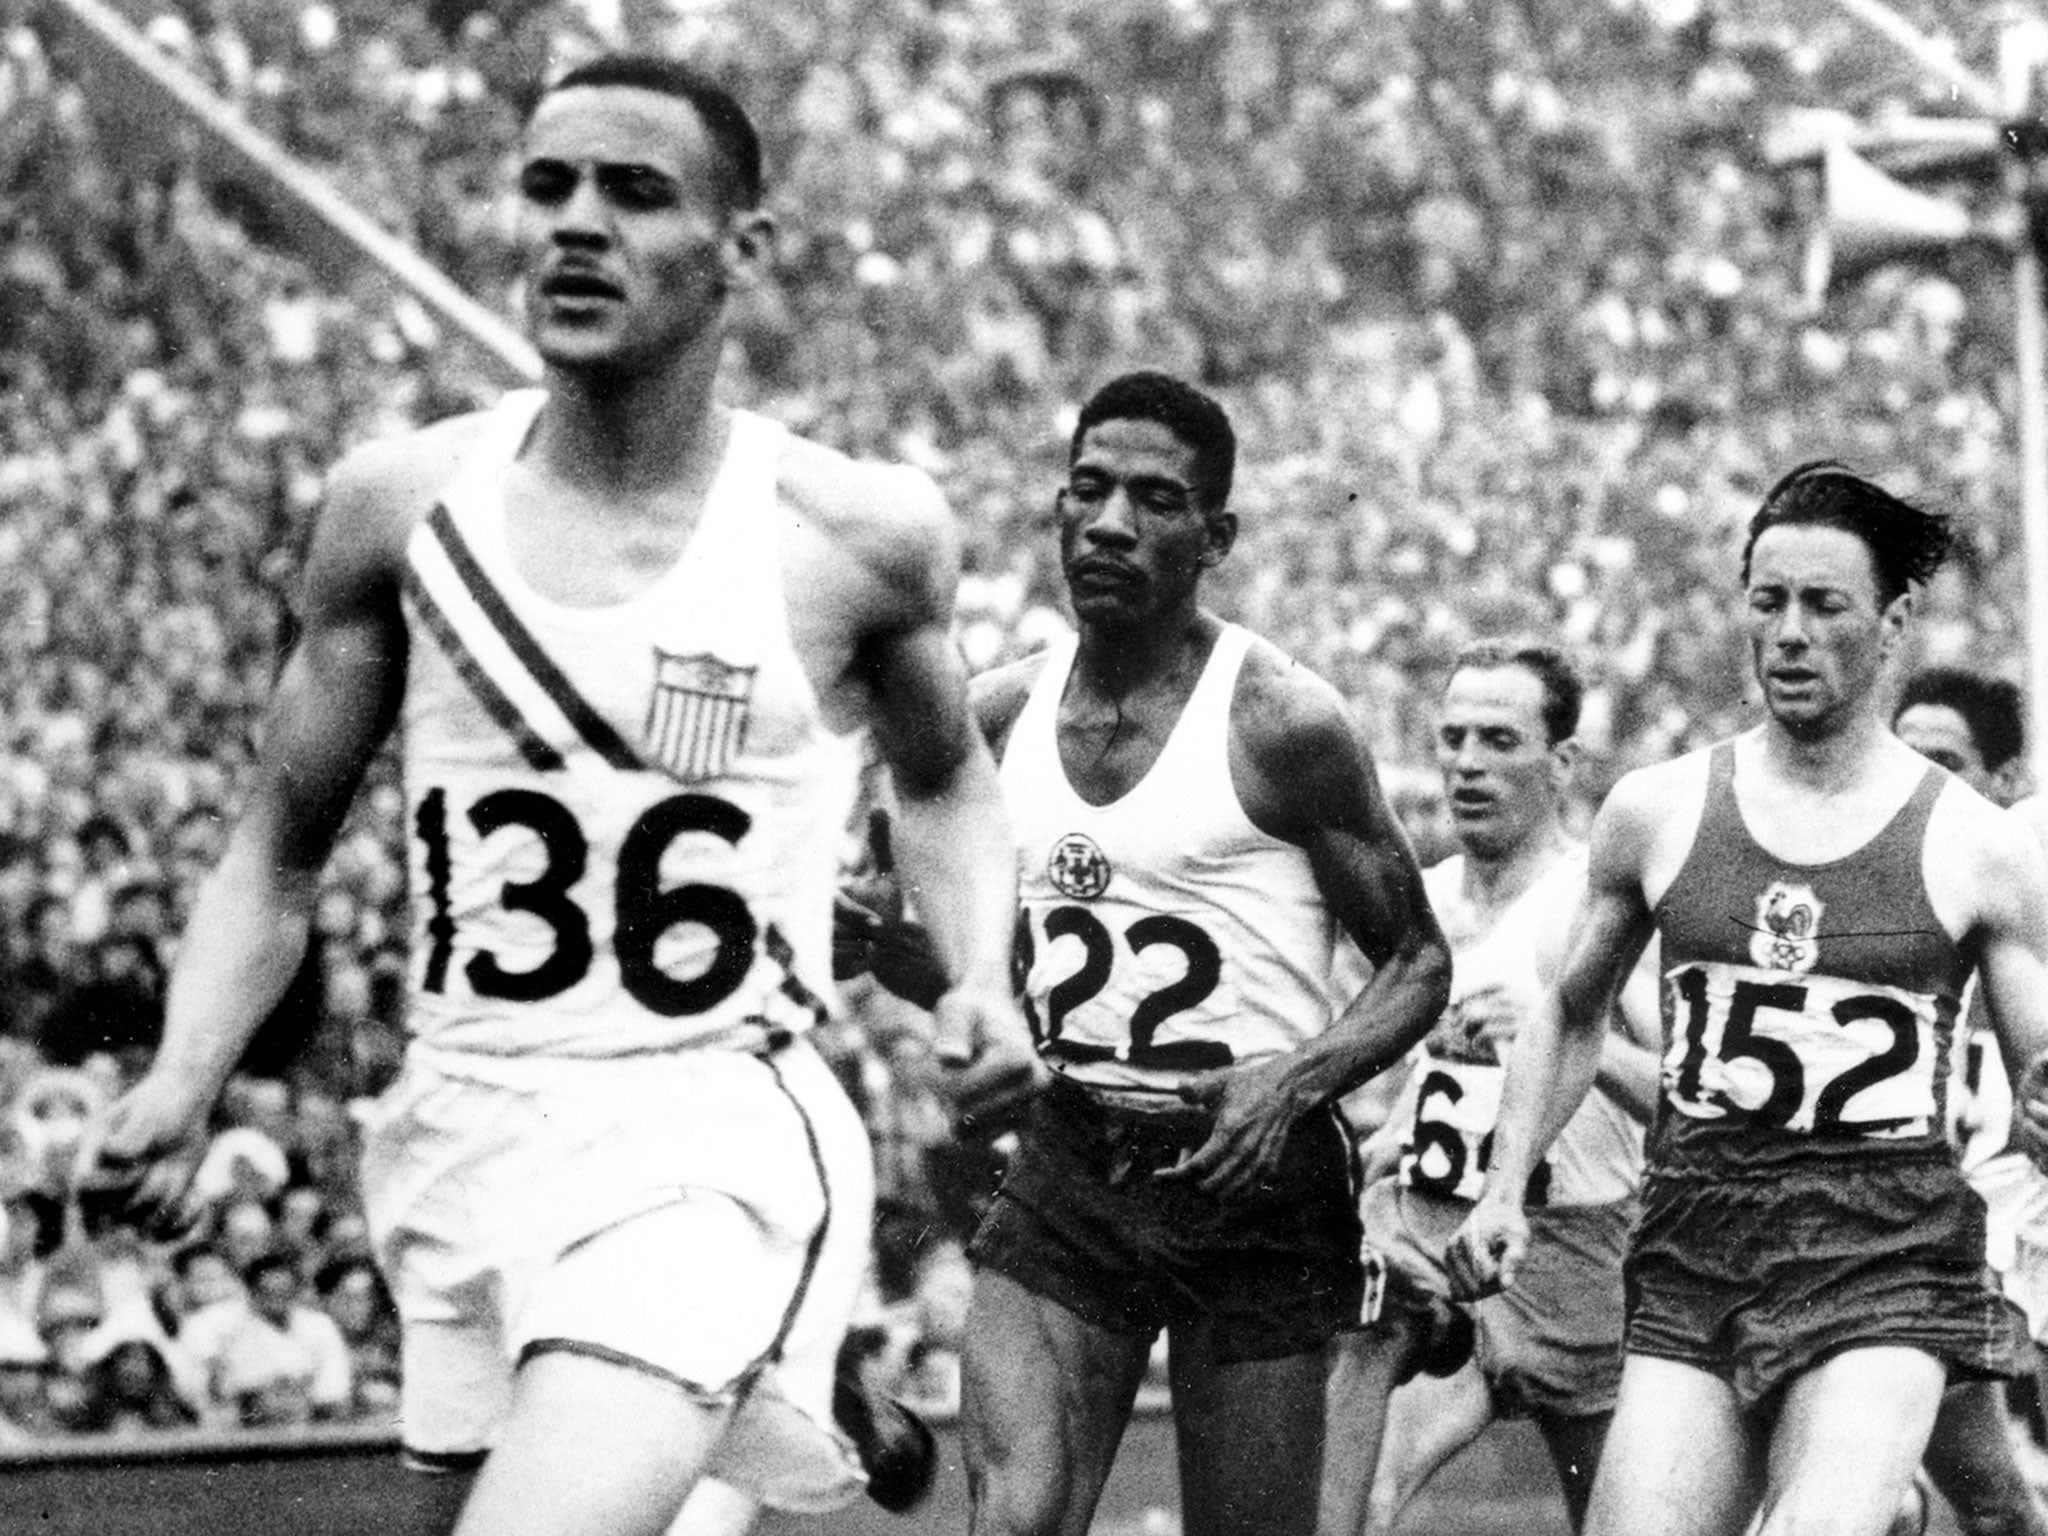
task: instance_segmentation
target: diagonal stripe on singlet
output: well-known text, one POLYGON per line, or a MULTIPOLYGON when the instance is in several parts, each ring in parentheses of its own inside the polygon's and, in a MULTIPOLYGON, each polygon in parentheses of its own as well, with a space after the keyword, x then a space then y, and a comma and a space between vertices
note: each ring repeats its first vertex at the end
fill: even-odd
POLYGON ((519 620, 498 590, 493 586, 461 536, 444 504, 436 506, 426 525, 469 594, 515 656, 587 744, 615 769, 631 772, 645 767, 639 756, 575 689, 571 682, 519 620))
POLYGON ((452 624, 434 601, 415 569, 408 565, 403 586, 420 619, 458 675, 490 717, 509 734, 521 755, 536 771, 556 771, 565 767, 564 756, 529 725, 515 703, 500 689, 464 643, 452 624))

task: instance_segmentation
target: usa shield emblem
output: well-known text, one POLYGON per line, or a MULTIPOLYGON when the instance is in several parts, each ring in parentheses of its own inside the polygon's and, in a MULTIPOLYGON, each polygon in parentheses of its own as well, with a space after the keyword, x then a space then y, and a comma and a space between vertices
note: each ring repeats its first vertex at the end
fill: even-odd
POLYGON ((656 675, 644 733, 646 750, 672 775, 684 781, 697 781, 724 774, 743 744, 749 703, 757 668, 732 665, 707 652, 680 656, 656 650, 656 675))

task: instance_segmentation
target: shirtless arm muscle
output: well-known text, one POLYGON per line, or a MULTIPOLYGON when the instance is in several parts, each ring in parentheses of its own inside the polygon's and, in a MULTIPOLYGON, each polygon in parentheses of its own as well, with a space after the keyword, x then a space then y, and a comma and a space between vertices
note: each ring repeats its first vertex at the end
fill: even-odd
POLYGON ((189 1187, 208 1113, 253 1035, 284 994, 304 957, 319 878, 365 770, 394 720, 403 687, 406 639, 398 603, 396 503, 387 450, 368 456, 381 470, 353 460, 337 469, 302 579, 302 636, 286 662, 262 722, 260 755, 246 803, 219 864, 201 888, 168 988, 164 1040, 150 1071, 112 1112, 100 1155, 108 1176, 141 1170, 130 1205, 138 1215, 172 1216, 189 1187))

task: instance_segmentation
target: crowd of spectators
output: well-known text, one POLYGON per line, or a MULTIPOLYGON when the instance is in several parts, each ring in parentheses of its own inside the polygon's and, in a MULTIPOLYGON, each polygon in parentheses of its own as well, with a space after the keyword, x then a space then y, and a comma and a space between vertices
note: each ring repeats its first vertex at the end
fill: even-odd
MULTIPOLYGON (((489 303, 509 304, 512 261, 498 188, 533 86, 555 65, 622 37, 692 54, 730 77, 761 123, 783 236, 780 281, 741 313, 726 392, 850 452, 916 461, 947 488, 967 538, 960 638, 976 667, 1027 651, 1064 625, 1046 519, 1077 402, 1117 368, 1163 365, 1218 391, 1240 427, 1243 536, 1213 599, 1333 679, 1366 721, 1397 804, 1429 843, 1428 707, 1444 661, 1473 634, 1534 627, 1561 633, 1588 669, 1589 788, 1739 722, 1745 672, 1729 617, 1734 541, 1760 490, 1796 459, 1831 453, 1958 515, 1965 556, 1926 596, 1925 659, 2005 662, 2020 651, 2008 307, 1995 256, 1883 270, 1818 306, 1800 284, 1812 179, 1765 163, 1762 133, 1789 106, 1935 110, 1877 49, 1760 0, 1378 0, 1258 7, 1213 0, 817 0, 798 8, 767 0, 140 0, 128 10, 158 47, 489 303)), ((199 877, 216 856, 291 621, 292 584, 325 468, 349 444, 489 399, 487 365, 377 276, 305 259, 248 187, 225 181, 190 138, 94 93, 48 8, 33 26, 0 9, 0 1424, 0 1433, 345 1420, 389 1414, 396 1359, 352 1184, 348 1106, 387 1082, 403 1040, 404 863, 395 766, 378 763, 329 873, 312 955, 224 1107, 207 1220, 178 1244, 147 1244, 68 1199, 61 1171, 93 1111, 141 1068, 161 1029, 163 981, 199 877)), ((960 1239, 989 1160, 952 1143, 916 1019, 859 984, 829 1045, 874 1129, 883 1192, 870 1345, 915 1390, 945 1401, 959 1322, 960 1239)), ((1981 55, 1988 23, 1966 0, 1917 0, 1913 19, 1981 55)))

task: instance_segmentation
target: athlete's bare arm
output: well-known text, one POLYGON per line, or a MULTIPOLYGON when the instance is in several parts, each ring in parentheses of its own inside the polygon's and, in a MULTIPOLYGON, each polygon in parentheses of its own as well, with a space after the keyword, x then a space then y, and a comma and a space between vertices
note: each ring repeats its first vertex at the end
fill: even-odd
POLYGON ((1232 709, 1232 774, 1247 815, 1261 830, 1303 848, 1328 909, 1373 965, 1371 980, 1326 1032, 1283 1055, 1202 1075, 1182 1095, 1217 1109, 1210 1137, 1184 1163, 1164 1174, 1222 1194, 1241 1193, 1274 1172, 1295 1121, 1397 1062, 1425 1035, 1449 1000, 1450 952, 1426 897, 1414 853, 1385 800, 1370 753, 1334 688, 1261 643, 1248 654, 1232 709))
POLYGON ((1656 957, 1659 947, 1652 941, 1620 987, 1608 1033, 1603 1040, 1594 1084, 1634 1118, 1647 1125, 1653 1120, 1661 1093, 1662 1027, 1656 957))
POLYGON ((259 757, 246 801, 220 862, 201 889, 169 982, 163 1043, 149 1072, 113 1109, 100 1152, 101 1176, 112 1182, 139 1177, 129 1204, 137 1216, 174 1221, 201 1153, 206 1118, 250 1039, 281 999, 303 959, 319 877, 369 762, 392 724, 402 696, 406 641, 398 598, 404 537, 423 508, 436 469, 444 472, 467 427, 457 421, 401 441, 361 449, 335 469, 301 582, 301 636, 284 667, 262 723, 259 757))
POLYGON ((994 764, 969 707, 965 670, 951 631, 959 570, 957 534, 950 513, 930 479, 909 471, 862 466, 852 484, 846 545, 876 586, 850 650, 848 672, 865 694, 865 715, 881 758, 891 770, 897 805, 891 838, 903 886, 928 925, 950 984, 935 1008, 935 1042, 941 1060, 959 1070, 952 1091, 963 1114, 991 1111, 1015 1094, 1037 1087, 1043 1072, 1011 993, 1010 956, 1017 904, 1014 849, 994 764), (860 516, 859 500, 871 497, 870 515, 860 516))
POLYGON ((1952 785, 1937 803, 1929 823, 1927 869, 1929 893, 1939 915, 1952 899, 1966 902, 1969 915, 1966 937, 1976 960, 1981 992, 2014 1084, 2014 1145, 2048 1168, 2048 860, 2019 813, 2000 810, 1952 785))
POLYGON ((1449 1250, 1447 1261, 1458 1295, 1475 1298, 1511 1284, 1529 1239, 1522 1199, 1530 1174, 1594 1083, 1618 992, 1653 934, 1652 916, 1644 896, 1644 871, 1669 808, 1669 765, 1629 775, 1616 786, 1596 818, 1591 834, 1587 888, 1573 922, 1556 984, 1541 991, 1509 1056, 1491 1166, 1479 1201, 1449 1250))

